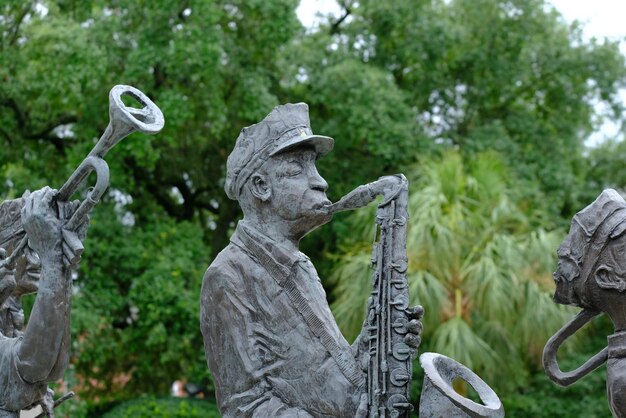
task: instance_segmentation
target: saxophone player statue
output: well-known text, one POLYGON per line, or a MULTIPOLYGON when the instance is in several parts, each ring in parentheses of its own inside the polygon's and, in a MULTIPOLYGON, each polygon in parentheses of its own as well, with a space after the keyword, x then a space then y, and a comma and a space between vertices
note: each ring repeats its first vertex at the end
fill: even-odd
MULTIPOLYGON (((376 308, 377 301, 371 301, 372 320, 366 320, 361 334, 351 346, 343 337, 329 308, 318 274, 307 256, 299 251, 300 240, 312 230, 330 221, 334 212, 365 205, 381 194, 390 203, 406 192, 406 181, 400 176, 389 176, 359 188, 333 206, 326 196, 327 183, 316 170, 315 160, 333 149, 333 138, 312 134, 306 103, 279 105, 261 122, 243 129, 227 162, 226 194, 240 203, 245 218, 238 224, 229 244, 215 259, 205 274, 201 296, 201 324, 208 364, 214 378, 218 403, 223 417, 308 417, 407 417, 410 407, 404 385, 410 377, 410 361, 415 357, 420 340, 421 307, 408 308, 408 299, 393 299, 395 306, 376 308), (398 331, 385 344, 394 343, 399 359, 388 372, 378 368, 381 379, 374 384, 369 377, 378 366, 373 335, 375 328, 398 331), (388 382, 398 382, 400 390, 390 393, 388 382), (376 311, 384 312, 384 318, 379 320, 376 311)), ((390 241, 380 245, 381 256, 386 266, 381 275, 390 275, 393 282, 406 264, 406 255, 398 254, 390 241)), ((406 215, 391 213, 385 204, 381 228, 387 229, 406 220, 406 215)), ((395 297, 400 284, 391 283, 395 297)))

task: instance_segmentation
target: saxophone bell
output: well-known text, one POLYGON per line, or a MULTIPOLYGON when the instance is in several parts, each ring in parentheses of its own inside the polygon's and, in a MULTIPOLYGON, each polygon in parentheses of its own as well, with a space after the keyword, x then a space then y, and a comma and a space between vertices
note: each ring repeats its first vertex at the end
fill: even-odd
POLYGON ((425 353, 420 356, 420 363, 424 371, 424 377, 422 393, 420 401, 420 418, 454 417, 465 418, 500 418, 504 417, 504 407, 496 393, 477 375, 468 368, 454 360, 438 353, 425 353), (464 380, 477 392, 483 404, 478 403, 460 395, 452 386, 452 382, 458 378, 464 380))

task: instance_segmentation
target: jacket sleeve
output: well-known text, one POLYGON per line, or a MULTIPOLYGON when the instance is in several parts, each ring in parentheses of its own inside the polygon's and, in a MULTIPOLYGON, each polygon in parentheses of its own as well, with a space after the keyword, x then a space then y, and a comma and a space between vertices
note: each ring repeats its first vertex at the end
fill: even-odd
POLYGON ((245 417, 250 418, 280 417, 313 418, 309 413, 298 408, 289 407, 273 394, 271 386, 265 376, 272 365, 268 365, 264 360, 263 342, 257 340, 255 331, 258 327, 254 320, 258 314, 253 300, 249 299, 240 275, 222 265, 214 263, 207 271, 204 278, 201 297, 201 327, 208 364, 215 383, 217 398, 223 418, 245 417))

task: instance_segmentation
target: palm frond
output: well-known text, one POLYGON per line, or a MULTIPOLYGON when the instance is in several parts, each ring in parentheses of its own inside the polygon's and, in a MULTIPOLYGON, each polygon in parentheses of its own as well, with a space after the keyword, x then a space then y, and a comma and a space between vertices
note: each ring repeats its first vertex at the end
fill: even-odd
POLYGON ((454 317, 439 325, 433 336, 433 342, 432 346, 435 351, 450 357, 470 368, 476 370, 496 370, 502 362, 502 358, 461 318, 454 317))

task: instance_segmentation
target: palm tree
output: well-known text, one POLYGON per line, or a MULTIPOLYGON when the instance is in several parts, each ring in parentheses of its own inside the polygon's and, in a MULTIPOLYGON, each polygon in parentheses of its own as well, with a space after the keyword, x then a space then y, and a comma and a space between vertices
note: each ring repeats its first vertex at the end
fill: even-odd
MULTIPOLYGON (((553 288, 551 272, 554 268, 554 253, 563 235, 562 231, 548 232, 530 227, 528 218, 513 201, 508 187, 506 169, 494 153, 481 154, 465 164, 458 152, 448 152, 439 159, 426 161, 410 174, 409 220, 407 250, 409 260, 409 284, 413 303, 424 305, 425 311, 422 348, 447 355, 468 366, 501 390, 510 382, 513 386, 523 384, 529 364, 538 364, 543 346, 548 337, 571 316, 571 312, 553 302, 550 293, 553 288)), ((354 234, 341 243, 337 266, 330 278, 334 287, 332 308, 342 330, 348 338, 353 338, 360 332, 366 303, 371 288, 369 267, 370 245, 366 240, 373 235, 373 207, 353 214, 348 221, 354 234)))

